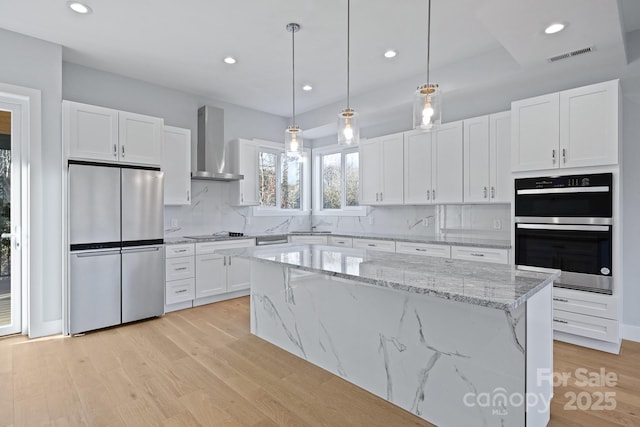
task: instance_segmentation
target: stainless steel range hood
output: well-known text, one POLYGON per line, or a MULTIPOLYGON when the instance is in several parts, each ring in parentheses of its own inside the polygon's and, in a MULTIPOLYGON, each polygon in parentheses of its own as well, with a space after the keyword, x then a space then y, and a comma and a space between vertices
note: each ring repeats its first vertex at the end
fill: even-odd
POLYGON ((233 173, 229 171, 229 164, 226 160, 226 146, 224 138, 224 110, 222 109, 210 106, 202 106, 198 110, 197 159, 197 170, 192 173, 192 179, 204 180, 227 181, 235 181, 244 179, 243 175, 233 173))

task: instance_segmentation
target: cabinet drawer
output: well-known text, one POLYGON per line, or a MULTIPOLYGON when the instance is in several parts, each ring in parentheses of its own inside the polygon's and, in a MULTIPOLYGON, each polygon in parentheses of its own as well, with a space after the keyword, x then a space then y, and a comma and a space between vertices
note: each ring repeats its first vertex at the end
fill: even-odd
POLYGON ((289 242, 293 243, 314 244, 320 244, 327 245, 327 236, 321 235, 322 236, 306 235, 297 235, 293 236, 289 236, 289 242))
POLYGON ((553 288, 553 305, 554 309, 615 320, 618 320, 618 302, 617 297, 573 290, 560 288, 553 288))
POLYGON ((168 281, 191 278, 195 276, 194 259, 193 255, 188 257, 184 257, 172 258, 165 260, 166 273, 165 280, 168 281))
POLYGON ((206 242, 196 243, 196 255, 213 254, 216 250, 225 249, 235 248, 250 247, 255 246, 255 239, 239 239, 237 240, 231 240, 215 242, 206 242))
POLYGON ((195 246, 192 242, 188 244, 165 245, 165 258, 183 257, 188 256, 193 256, 195 252, 195 246))
POLYGON ((448 245, 439 245, 418 243, 400 242, 396 242, 396 253, 413 254, 418 255, 451 258, 451 247, 448 245))
POLYGON ((553 322, 554 330, 595 339, 612 342, 618 342, 619 338, 619 330, 618 322, 614 320, 580 314, 573 313, 555 309, 553 311, 553 322))
POLYGON ((166 282, 166 288, 165 303, 168 305, 186 301, 193 300, 194 296, 195 278, 190 278, 188 279, 170 281, 166 282))
POLYGON ((481 248, 471 247, 451 246, 451 258, 456 259, 469 260, 473 261, 488 262, 507 264, 509 259, 508 254, 508 250, 504 249, 481 248))
POLYGON ((353 239, 353 248, 361 248, 371 250, 390 252, 395 252, 396 246, 395 241, 382 240, 368 239, 353 239))
POLYGON ((353 247, 353 238, 348 237, 328 236, 328 237, 327 241, 328 245, 345 247, 353 247))

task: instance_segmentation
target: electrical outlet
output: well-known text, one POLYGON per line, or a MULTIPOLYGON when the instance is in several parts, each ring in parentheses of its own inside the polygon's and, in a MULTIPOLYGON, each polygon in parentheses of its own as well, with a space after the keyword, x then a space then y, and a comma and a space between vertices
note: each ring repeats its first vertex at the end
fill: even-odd
POLYGON ((374 223, 374 218, 373 216, 369 216, 369 225, 373 225, 374 223))
POLYGON ((502 225, 501 220, 498 219, 494 219, 493 224, 493 228, 496 230, 500 230, 502 229, 502 225))
POLYGON ((176 218, 172 218, 170 222, 172 228, 178 227, 178 219, 176 218))

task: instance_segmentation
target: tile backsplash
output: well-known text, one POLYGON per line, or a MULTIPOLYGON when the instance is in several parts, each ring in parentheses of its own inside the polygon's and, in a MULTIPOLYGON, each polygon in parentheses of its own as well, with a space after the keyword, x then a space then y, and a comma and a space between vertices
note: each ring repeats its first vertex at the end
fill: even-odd
POLYGON ((232 186, 223 182, 193 180, 192 185, 192 204, 188 206, 165 206, 165 238, 189 235, 212 234, 218 232, 231 231, 255 234, 267 232, 286 233, 291 231, 310 230, 313 225, 317 231, 326 230, 336 232, 357 232, 408 235, 457 237, 461 236, 487 239, 508 240, 510 236, 510 204, 480 205, 442 205, 374 207, 368 208, 367 216, 253 216, 252 207, 238 207, 229 205, 229 192, 232 186))

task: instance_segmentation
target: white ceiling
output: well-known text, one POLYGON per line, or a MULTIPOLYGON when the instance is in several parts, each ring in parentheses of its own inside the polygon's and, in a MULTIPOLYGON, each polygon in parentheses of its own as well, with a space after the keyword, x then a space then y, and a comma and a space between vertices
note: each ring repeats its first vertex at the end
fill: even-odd
MULTIPOLYGON (((63 45, 63 60, 287 117, 291 115, 291 35, 284 29, 288 22, 298 22, 303 28, 296 36, 297 105, 299 114, 344 100, 346 91, 346 0, 179 0, 85 0, 94 13, 84 16, 76 14, 66 7, 67 0, 0 0, 0 27, 63 45), (236 56, 238 63, 230 67, 221 61, 227 55, 236 56), (309 93, 299 90, 303 83, 310 83, 315 89, 309 93)), ((616 60, 624 64, 624 31, 618 1, 612 0, 432 0, 432 69, 445 69, 455 63, 487 54, 487 59, 502 49, 523 69, 545 65, 548 57, 589 46, 599 49, 618 49, 616 60), (567 30, 554 36, 546 36, 541 32, 546 24, 555 21, 568 22, 567 30)), ((426 64, 426 0, 351 0, 351 82, 352 96, 381 89, 400 80, 424 76, 426 64), (393 61, 383 58, 382 53, 388 48, 398 49, 398 55, 393 61)), ((640 30, 640 0, 622 0, 625 31, 640 30)))

